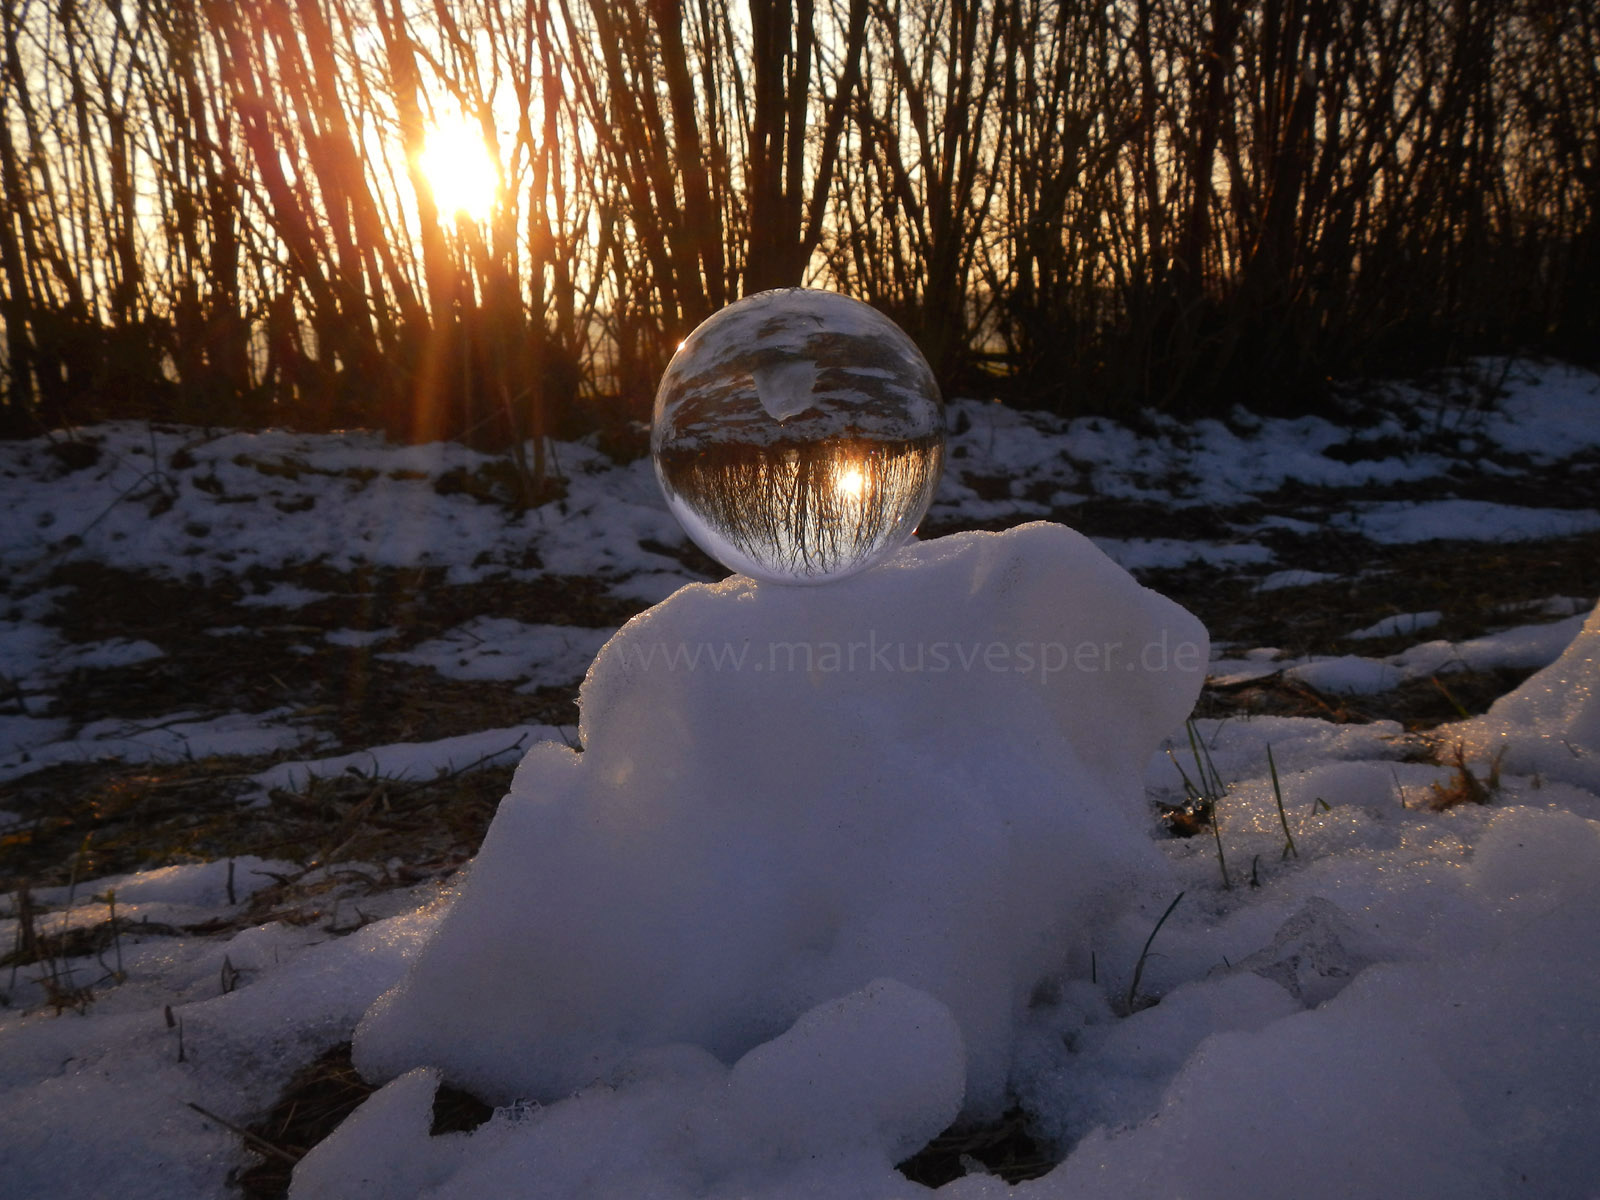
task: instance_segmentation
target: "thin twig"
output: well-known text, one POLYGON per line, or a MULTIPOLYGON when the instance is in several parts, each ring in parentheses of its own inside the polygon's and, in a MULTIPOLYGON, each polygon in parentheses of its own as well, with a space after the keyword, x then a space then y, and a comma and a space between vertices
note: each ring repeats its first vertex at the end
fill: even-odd
POLYGON ((285 1150, 244 1128, 223 1118, 194 1102, 187 1101, 186 1106, 240 1137, 252 1148, 261 1153, 287 1163, 292 1166, 297 1164, 303 1156, 285 1150))

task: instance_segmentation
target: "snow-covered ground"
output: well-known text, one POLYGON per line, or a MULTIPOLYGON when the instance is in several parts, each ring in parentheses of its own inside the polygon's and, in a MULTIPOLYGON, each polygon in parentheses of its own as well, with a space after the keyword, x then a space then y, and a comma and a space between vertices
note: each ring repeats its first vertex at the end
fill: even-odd
MULTIPOLYGON (((382 1087, 297 1169, 295 1196, 892 1197, 923 1193, 893 1167, 958 1117, 981 1124, 1016 1104, 1060 1165, 1013 1189, 970 1158, 948 1196, 1600 1196, 1600 941, 1600 623, 1593 595, 1531 595, 1471 636, 1443 636, 1437 607, 1349 612, 1336 653, 1291 652, 1237 635, 1191 664, 1176 656, 1205 638, 1122 572, 1200 567, 1247 579, 1268 599, 1352 581, 1345 564, 1295 546, 1542 542, 1600 530, 1600 380, 1579 371, 1522 364, 1492 409, 1454 410, 1397 387, 1377 420, 1063 421, 965 401, 951 406, 950 469, 925 527, 934 533, 1093 517, 1114 502, 1159 515, 1159 527, 931 538, 857 580, 801 594, 733 581, 707 588, 643 461, 619 466, 585 445, 556 447, 567 495, 523 514, 480 502, 460 481, 488 477, 494 462, 457 446, 391 447, 368 435, 222 434, 121 424, 81 431, 99 449, 91 463, 39 441, 1 445, 0 785, 19 787, 77 760, 152 762, 250 756, 237 803, 341 773, 406 781, 526 758, 476 869, 453 882, 350 892, 348 920, 244 924, 252 896, 305 865, 257 857, 165 864, 5 897, 0 945, 118 922, 115 950, 45 962, 18 955, 0 978, 0 1195, 218 1197, 254 1154, 231 1128, 259 1120, 296 1070, 356 1034, 357 1061, 382 1087), (251 638, 266 612, 292 647, 279 676, 338 647, 439 678, 530 695, 579 678, 617 624, 482 613, 423 634, 341 618, 340 573, 428 567, 442 586, 553 587, 582 576, 616 613, 671 598, 603 650, 585 691, 582 737, 539 720, 352 746, 316 710, 185 705, 159 714, 62 712, 64 692, 176 654, 156 633, 62 627, 85 602, 72 563, 235 597, 192 629, 194 639, 251 638), (1220 688, 1268 679, 1356 697, 1490 667, 1540 671, 1484 716, 1431 730, 1264 715, 1181 721, 1204 673, 1220 688), (501 1108, 475 1132, 428 1136, 438 1080, 470 1084, 501 1108), (1183 803, 1186 779, 1216 796, 1217 836, 1166 837, 1154 802, 1183 803), (57 1016, 62 973, 94 1001, 57 1016)), ((27 811, 0 815, 0 841, 41 820, 33 794, 27 811)), ((385 864, 329 863, 320 875, 382 875, 385 864)))

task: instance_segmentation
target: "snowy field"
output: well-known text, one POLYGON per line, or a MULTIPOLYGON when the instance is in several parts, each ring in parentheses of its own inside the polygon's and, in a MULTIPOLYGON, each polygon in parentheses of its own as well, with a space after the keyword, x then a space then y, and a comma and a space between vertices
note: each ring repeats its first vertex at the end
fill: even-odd
POLYGON ((240 434, 120 423, 0 447, 0 884, 0 1196, 262 1196, 260 1164, 294 1165, 293 1197, 907 1197, 1325 1197, 1600 1197, 1600 583, 1600 378, 1564 368, 1515 363, 1491 403, 1461 404, 1397 386, 1348 420, 1064 421, 967 401, 951 404, 947 474, 919 540, 876 569, 827 588, 787 589, 719 577, 667 514, 647 461, 618 464, 588 444, 554 448, 565 494, 525 512, 509 506, 499 462, 456 446, 396 447, 370 435, 240 434), (333 1053, 366 1077, 316 1146, 278 1135, 274 1105, 333 1053), (473 781, 506 795, 482 845, 453 826, 452 807, 473 781), (465 1092, 484 1103, 471 1121, 440 1120, 465 1092), (157 813, 168 842, 132 835, 157 813))

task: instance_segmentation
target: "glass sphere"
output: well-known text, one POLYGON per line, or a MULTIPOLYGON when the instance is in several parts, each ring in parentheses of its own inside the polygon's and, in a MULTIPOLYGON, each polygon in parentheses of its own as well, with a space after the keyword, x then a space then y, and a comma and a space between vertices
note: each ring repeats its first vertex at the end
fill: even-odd
POLYGON ((707 318, 679 347, 662 378, 655 402, 652 435, 653 464, 670 508, 695 543, 734 572, 783 584, 822 584, 862 571, 894 550, 912 534, 931 502, 942 469, 945 437, 943 405, 932 371, 914 344, 898 326, 870 306, 833 292, 798 288, 758 292, 707 318))

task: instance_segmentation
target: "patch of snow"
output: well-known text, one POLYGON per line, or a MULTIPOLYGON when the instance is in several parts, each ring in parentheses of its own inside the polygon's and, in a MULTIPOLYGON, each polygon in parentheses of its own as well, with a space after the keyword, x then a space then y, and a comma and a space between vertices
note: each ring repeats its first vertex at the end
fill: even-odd
POLYGON ((653 604, 663 601, 680 588, 692 583, 705 582, 703 578, 692 577, 683 572, 653 571, 638 574, 612 584, 607 589, 609 595, 620 599, 635 600, 653 604))
POLYGON ((1314 658, 1291 667, 1283 672, 1285 678, 1304 684, 1318 691, 1339 694, 1360 694, 1381 692, 1397 686, 1404 678, 1394 663, 1351 655, 1324 658, 1314 658))
POLYGON ((1569 782, 1600 792, 1600 609, 1598 605, 1560 656, 1523 683, 1519 688, 1496 701, 1485 715, 1439 731, 1446 741, 1461 741, 1477 758, 1501 762, 1502 769, 1569 782))
POLYGON ((71 722, 64 718, 56 717, 38 717, 26 715, 0 715, 0 771, 17 754, 58 740, 71 729, 71 722))
MULTIPOLYGON (((295 748, 317 735, 295 719, 295 708, 278 708, 255 714, 234 713, 206 719, 192 713, 178 713, 137 723, 113 718, 92 722, 77 730, 76 735, 14 748, 0 755, 0 781, 14 779, 59 763, 110 760, 129 762, 171 762, 197 760, 222 755, 260 755, 295 748)), ((49 729, 57 735, 65 729, 50 722, 40 722, 36 733, 49 729)))
POLYGON ((1410 648, 1392 658, 1406 678, 1417 678, 1453 669, 1489 670, 1499 668, 1525 668, 1546 666, 1560 657, 1584 626, 1585 613, 1562 620, 1519 626, 1459 642, 1431 641, 1410 648))
POLYGON ((646 541, 673 548, 687 542, 680 525, 666 509, 650 462, 642 460, 615 469, 598 462, 594 470, 569 476, 567 497, 536 509, 528 518, 545 569, 553 574, 594 575, 610 579, 640 573, 681 571, 681 563, 668 555, 644 549, 646 541))
MULTIPOLYGON (((277 925, 244 931, 227 942, 195 938, 124 939, 125 982, 106 990, 86 1015, 65 1017, 0 1010, 0 1146, 5 1147, 5 1188, 14 1195, 91 1199, 113 1193, 122 1200, 168 1200, 222 1195, 229 1172, 250 1163, 233 1132, 191 1109, 192 1102, 235 1124, 249 1123, 271 1103, 294 1069, 344 1038, 360 1011, 396 979, 434 918, 418 912, 376 923, 344 938, 277 925), (239 972, 232 991, 219 989, 218 976, 225 955, 239 972)), ((85 982, 101 974, 93 959, 72 964, 85 982)))
POLYGON ((1257 591, 1272 591, 1307 586, 1339 578, 1336 574, 1300 569, 1288 569, 1267 574, 1257 585, 1257 591))
POLYGON ((20 689, 31 692, 44 690, 73 671, 108 669, 132 665, 164 656, 164 651, 149 641, 117 637, 96 642, 69 644, 52 628, 33 620, 0 621, 0 663, 4 663, 3 674, 20 689))
POLYGON ((1273 553, 1266 547, 1251 543, 1228 544, 1163 538, 1134 538, 1128 539, 1094 538, 1095 544, 1122 567, 1130 571, 1181 567, 1198 562, 1220 566, 1256 565, 1272 561, 1273 553))
POLYGON ((77 670, 105 669, 132 665, 165 656, 165 652, 152 643, 141 639, 113 638, 102 642, 68 647, 53 658, 52 667, 55 672, 66 673, 77 670))
POLYGON ((1393 614, 1358 630, 1345 635, 1347 640, 1362 640, 1412 634, 1438 624, 1443 615, 1439 610, 1393 614))
POLYGON ((329 644, 342 647, 361 648, 377 644, 394 638, 398 631, 392 628, 368 630, 341 629, 329 631, 324 636, 324 640, 329 644))
POLYGON ((1508 395, 1500 399, 1484 423, 1484 435, 1505 450, 1546 462, 1569 456, 1579 449, 1600 447, 1600 430, 1595 417, 1600 408, 1600 380, 1590 371, 1558 364, 1540 364, 1515 371, 1508 381, 1508 395))
POLYGON ((1518 602, 1497 606, 1496 612, 1521 615, 1534 615, 1550 617, 1562 617, 1589 612, 1597 602, 1590 597, 1553 596, 1540 601, 1518 602))
POLYGON ((599 648, 611 637, 615 630, 546 624, 526 624, 507 617, 479 617, 410 650, 383 653, 382 658, 433 669, 447 678, 466 680, 519 680, 523 691, 571 683, 583 676, 599 648))
POLYGON ((327 778, 348 773, 371 779, 422 780, 472 767, 498 765, 519 760, 531 746, 545 739, 561 739, 561 731, 548 725, 534 724, 482 731, 423 743, 397 743, 327 758, 279 763, 249 778, 263 795, 271 790, 303 791, 316 778, 327 778))
POLYGON ((1283 671, 1285 665, 1270 658, 1240 658, 1220 656, 1213 659, 1208 669, 1208 683, 1213 686, 1226 688, 1277 675, 1283 671))
POLYGON ((1317 522, 1295 518, 1281 514, 1272 514, 1262 518, 1258 528, 1283 530, 1292 533, 1302 535, 1317 533, 1323 527, 1317 522))
POLYGON ((319 600, 328 598, 328 593, 319 592, 288 583, 277 583, 264 593, 249 595, 237 601, 239 607, 260 607, 294 609, 303 607, 319 600))
POLYGON ((1350 530, 1381 544, 1408 544, 1433 540, 1498 541, 1531 540, 1571 536, 1600 530, 1600 511, 1532 508, 1473 500, 1447 499, 1416 502, 1375 502, 1356 505, 1331 519, 1335 527, 1350 530))
MULTIPOLYGON (((1461 641, 1434 640, 1417 644, 1393 655, 1375 659, 1358 655, 1324 656, 1284 659, 1271 655, 1242 658, 1218 658, 1210 664, 1210 678, 1217 686, 1230 686, 1277 674, 1324 692, 1339 694, 1369 694, 1384 691, 1417 679, 1464 670, 1522 669, 1547 666, 1559 657, 1584 625, 1583 615, 1562 620, 1525 625, 1461 641)), ((1387 628, 1391 617, 1371 628, 1387 628)))

